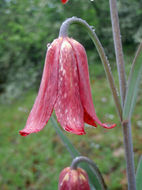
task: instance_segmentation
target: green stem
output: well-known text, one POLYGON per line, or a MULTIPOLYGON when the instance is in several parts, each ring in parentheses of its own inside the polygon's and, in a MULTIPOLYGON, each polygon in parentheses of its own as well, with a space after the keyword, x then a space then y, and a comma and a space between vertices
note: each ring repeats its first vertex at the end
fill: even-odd
POLYGON ((118 12, 117 9, 116 4, 116 0, 110 0, 110 8, 111 16, 112 26, 114 42, 115 49, 116 59, 117 66, 119 79, 120 89, 120 93, 121 97, 122 105, 124 105, 124 103, 126 92, 126 79, 125 68, 123 54, 121 39, 119 24, 118 12))
MULTIPOLYGON (((120 93, 121 97, 122 106, 124 106, 125 97, 126 93, 126 75, 125 71, 123 54, 122 45, 120 34, 119 20, 118 15, 117 4, 116 0, 109 0, 110 4, 110 9, 112 25, 114 42, 116 58, 118 72, 119 78, 120 93)), ((130 120, 123 122, 122 125, 124 140, 125 154, 127 166, 127 171, 128 185, 128 189, 131 190, 136 190, 135 170, 134 163, 134 158, 133 147, 131 129, 131 124, 130 120)))
POLYGON ((131 128, 131 124, 129 120, 127 121, 128 120, 124 121, 122 125, 123 127, 123 135, 124 133, 123 138, 124 140, 125 154, 127 166, 127 170, 128 186, 128 190, 136 190, 136 182, 135 175, 134 158, 133 148, 132 139, 131 128))
POLYGON ((61 25, 59 36, 61 37, 65 37, 68 36, 68 29, 71 23, 72 24, 78 24, 84 27, 87 31, 94 43, 96 47, 101 59, 105 69, 106 75, 108 79, 113 96, 120 119, 121 121, 122 119, 122 110, 120 102, 115 85, 113 77, 111 71, 110 65, 108 60, 106 56, 103 48, 94 30, 89 26, 87 22, 79 18, 73 17, 68 19, 61 25))
POLYGON ((72 169, 77 169, 78 164, 81 162, 85 162, 91 166, 94 170, 95 171, 97 176, 102 188, 102 190, 107 190, 107 187, 103 178, 101 174, 101 173, 96 165, 93 161, 88 158, 83 156, 78 156, 80 157, 75 157, 77 158, 73 159, 71 166, 72 169))

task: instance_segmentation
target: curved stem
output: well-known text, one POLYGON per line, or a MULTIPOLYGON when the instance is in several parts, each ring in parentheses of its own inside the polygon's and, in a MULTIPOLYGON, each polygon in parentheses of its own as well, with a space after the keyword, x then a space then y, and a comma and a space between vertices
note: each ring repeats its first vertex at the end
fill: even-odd
POLYGON ((101 174, 101 173, 96 165, 93 161, 88 158, 83 156, 78 156, 80 157, 75 157, 77 158, 73 159, 71 166, 71 169, 77 169, 78 164, 81 162, 85 162, 91 166, 94 170, 102 187, 103 189, 101 190, 106 190, 107 188, 107 187, 103 178, 101 174))
MULTIPOLYGON (((125 97, 126 93, 126 77, 124 63, 123 53, 121 40, 120 33, 119 20, 118 15, 117 4, 116 0, 109 0, 110 4, 110 8, 112 25, 114 42, 116 58, 117 66, 119 77, 120 93, 121 97, 122 107, 124 106, 125 97)), ((135 170, 134 163, 134 158, 133 147, 131 129, 131 123, 129 119, 128 121, 126 121, 122 122, 122 125, 124 140, 125 154, 127 166, 127 171, 128 185, 128 189, 131 190, 136 190, 135 170)))
POLYGON ((60 37, 64 37, 68 36, 68 29, 70 24, 78 24, 84 27, 87 31, 94 43, 100 56, 100 57, 105 69, 106 75, 108 79, 110 87, 112 91, 113 96, 117 111, 121 121, 122 121, 122 110, 119 98, 117 93, 117 89, 116 89, 113 77, 111 71, 110 65, 108 60, 106 56, 103 48, 95 32, 95 30, 90 27, 87 22, 81 19, 76 17, 72 17, 72 18, 67 19, 61 26, 59 34, 60 37))

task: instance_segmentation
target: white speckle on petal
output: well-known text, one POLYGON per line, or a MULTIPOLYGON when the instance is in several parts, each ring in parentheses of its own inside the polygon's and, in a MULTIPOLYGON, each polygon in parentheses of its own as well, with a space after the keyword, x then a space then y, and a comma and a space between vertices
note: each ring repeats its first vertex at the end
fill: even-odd
POLYGON ((65 99, 67 97, 67 93, 65 93, 64 96, 65 99))
POLYGON ((64 68, 63 70, 63 74, 64 76, 66 72, 64 68))
MULTIPOLYGON (((64 70, 63 65, 64 64, 61 64, 60 71, 63 71, 64 70)), ((62 61, 61 59, 60 62, 62 61)))
POLYGON ((76 120, 74 117, 73 119, 74 123, 76 120))
POLYGON ((68 109, 66 109, 65 112, 66 114, 68 111, 68 109))

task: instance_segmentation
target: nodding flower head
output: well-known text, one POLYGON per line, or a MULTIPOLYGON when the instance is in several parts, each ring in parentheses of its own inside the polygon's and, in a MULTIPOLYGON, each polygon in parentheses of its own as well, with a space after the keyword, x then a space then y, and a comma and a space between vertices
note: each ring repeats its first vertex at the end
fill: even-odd
POLYGON ((90 190, 90 188, 88 176, 87 174, 83 169, 79 168, 75 169, 70 169, 72 168, 68 167, 64 169, 60 174, 58 188, 58 190, 90 190))
POLYGON ((41 82, 39 91, 33 107, 30 113, 25 127, 25 128, 19 132, 23 136, 40 131, 47 123, 54 109, 57 117, 58 121, 65 130, 75 134, 81 135, 85 134, 84 127, 84 123, 90 124, 96 128, 98 123, 102 127, 110 129, 116 126, 116 124, 108 125, 100 121, 97 116, 94 107, 92 98, 89 78, 88 65, 86 53, 84 47, 78 42, 71 38, 65 37, 60 37, 54 40, 48 48, 45 61, 44 69, 41 82))
POLYGON ((68 0, 62 0, 60 1, 64 4, 68 2, 68 0))

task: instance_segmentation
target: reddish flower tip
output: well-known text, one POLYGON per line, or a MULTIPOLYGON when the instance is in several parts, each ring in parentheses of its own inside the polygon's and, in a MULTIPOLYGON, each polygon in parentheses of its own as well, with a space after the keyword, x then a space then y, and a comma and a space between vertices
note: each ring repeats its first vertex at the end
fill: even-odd
POLYGON ((90 190, 88 175, 87 174, 83 169, 79 168, 75 169, 70 169, 72 168, 68 167, 64 169, 63 169, 61 173, 60 174, 59 181, 58 190, 70 190, 68 189, 75 190, 90 190))
POLYGON ((103 123, 102 126, 103 127, 107 129, 111 129, 115 127, 116 125, 117 124, 113 124, 111 125, 103 123))
POLYGON ((68 2, 68 0, 62 0, 60 1, 64 4, 68 2))
POLYGON ((65 130, 71 133, 77 134, 78 135, 82 135, 86 134, 83 128, 81 130, 77 130, 76 128, 76 130, 71 128, 72 127, 67 126, 66 125, 65 130))
POLYGON ((19 131, 19 134, 22 136, 26 136, 30 134, 25 132, 19 131))

